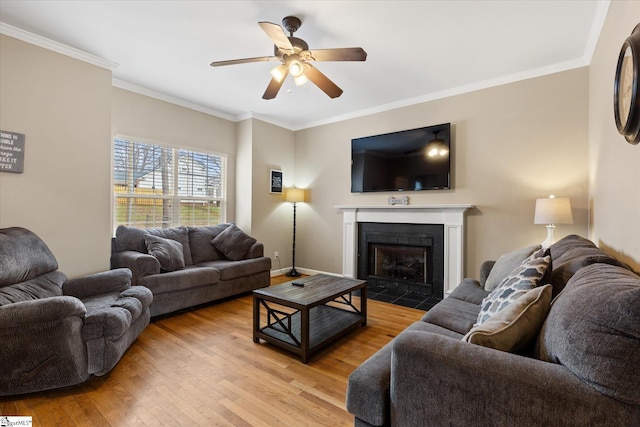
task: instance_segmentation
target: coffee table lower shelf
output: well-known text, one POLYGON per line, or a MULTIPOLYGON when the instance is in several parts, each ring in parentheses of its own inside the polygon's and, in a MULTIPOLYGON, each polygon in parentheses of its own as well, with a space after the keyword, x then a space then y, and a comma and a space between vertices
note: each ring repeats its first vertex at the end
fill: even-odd
POLYGON ((321 347, 360 326, 364 325, 366 321, 365 317, 361 314, 326 305, 321 305, 309 309, 309 322, 312 326, 309 330, 309 342, 308 351, 304 351, 302 346, 303 340, 302 331, 301 312, 297 311, 290 316, 290 332, 298 343, 277 323, 273 323, 262 328, 255 334, 255 338, 259 338, 293 352, 302 356, 305 364, 309 353, 313 353, 321 347))

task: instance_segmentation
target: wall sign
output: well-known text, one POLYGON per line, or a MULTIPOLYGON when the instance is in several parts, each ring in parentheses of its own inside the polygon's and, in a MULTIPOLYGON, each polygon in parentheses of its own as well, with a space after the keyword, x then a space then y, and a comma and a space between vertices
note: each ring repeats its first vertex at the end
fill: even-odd
POLYGON ((273 168, 270 172, 270 192, 273 193, 279 193, 279 194, 283 193, 283 175, 282 171, 278 170, 273 170, 273 168))
POLYGON ((0 172, 4 172, 23 173, 24 167, 24 157, 25 135, 9 131, 0 130, 0 172))

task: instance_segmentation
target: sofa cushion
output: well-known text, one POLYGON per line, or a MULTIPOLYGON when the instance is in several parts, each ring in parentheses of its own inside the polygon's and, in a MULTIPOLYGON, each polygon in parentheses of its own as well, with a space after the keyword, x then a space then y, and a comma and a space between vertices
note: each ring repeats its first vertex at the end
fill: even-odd
POLYGON ((149 254, 158 259, 162 270, 167 271, 173 271, 183 269, 185 266, 183 250, 183 245, 177 241, 148 234, 143 237, 149 254))
POLYGON ((230 224, 217 224, 219 225, 209 226, 189 227, 189 239, 191 251, 192 261, 194 265, 203 262, 224 259, 224 255, 219 252, 211 242, 213 239, 227 228, 230 224))
POLYGON ((471 343, 480 345, 498 350, 517 353, 527 348, 537 336, 546 317, 551 303, 552 289, 551 285, 546 285, 528 291, 509 306, 495 314, 480 325, 473 327, 461 340, 471 343))
POLYGON ((573 275, 582 268, 588 265, 599 263, 614 265, 629 269, 627 265, 596 247, 594 243, 580 236, 574 235, 569 235, 554 243, 549 249, 553 264, 550 281, 553 286, 553 295, 555 296, 559 294, 573 275))
POLYGON ((564 289, 553 302, 537 343, 537 355, 541 360, 562 364, 583 381, 605 395, 629 404, 640 405, 640 310, 640 277, 627 269, 606 264, 592 264, 581 269, 573 275, 564 289))
POLYGON ((189 243, 189 229, 183 226, 172 228, 166 228, 150 229, 146 230, 121 225, 116 228, 115 245, 118 252, 130 250, 148 254, 144 238, 147 233, 155 236, 174 240, 180 242, 183 247, 184 261, 186 265, 193 265, 189 243))
POLYGON ((4 228, 0 232, 0 286, 10 285, 29 280, 50 272, 57 270, 58 266, 56 259, 47 246, 36 234, 26 229, 18 227, 4 228))
POLYGON ((0 287, 0 306, 13 303, 51 297, 63 296, 62 286, 67 277, 60 271, 53 271, 29 280, 11 285, 0 287))
POLYGON ((484 289, 487 291, 493 291, 504 279, 508 275, 532 254, 540 249, 541 245, 540 244, 518 249, 500 256, 491 269, 484 284, 484 289))
POLYGON ((177 292, 183 290, 188 290, 203 286, 216 285, 220 279, 220 272, 216 269, 208 267, 199 267, 189 266, 184 269, 142 277, 138 282, 138 285, 144 286, 150 289, 155 295, 167 292, 177 292))
POLYGON ((477 280, 470 278, 464 278, 460 284, 452 291, 449 297, 478 305, 480 305, 489 292, 485 291, 484 289, 477 280))
POLYGON ((234 224, 230 224, 227 228, 214 238, 211 242, 217 249, 224 254, 226 258, 237 261, 242 260, 249 249, 256 241, 256 239, 246 234, 234 224))
POLYGON ((246 276, 257 274, 269 270, 271 266, 270 262, 271 262, 270 258, 264 257, 259 258, 255 258, 238 261, 221 260, 205 262, 198 264, 198 267, 202 266, 216 268, 220 273, 220 280, 230 280, 246 276))
POLYGON ((491 291, 483 301, 477 319, 476 325, 481 324, 495 314, 506 307, 529 290, 535 288, 543 277, 550 263, 550 256, 542 256, 545 251, 543 248, 532 254, 526 259, 507 276, 503 280, 498 287, 491 291))
POLYGON ((423 316, 422 321, 453 331, 462 335, 466 334, 476 322, 480 308, 481 307, 477 304, 449 297, 442 300, 431 309, 423 316))

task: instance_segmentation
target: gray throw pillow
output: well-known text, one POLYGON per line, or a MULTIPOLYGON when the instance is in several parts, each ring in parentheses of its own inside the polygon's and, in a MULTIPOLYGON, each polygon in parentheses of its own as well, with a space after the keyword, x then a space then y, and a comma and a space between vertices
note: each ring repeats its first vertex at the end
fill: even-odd
POLYGON ((533 253, 542 247, 538 244, 513 251, 500 256, 490 271, 483 288, 487 291, 493 291, 503 280, 509 274, 533 253))
POLYGON ((162 270, 167 271, 175 271, 185 268, 185 264, 183 250, 183 245, 175 240, 167 239, 149 234, 146 234, 144 238, 148 253, 154 257, 159 261, 162 270))
POLYGON ((517 267, 492 291, 483 300, 480 311, 477 318, 477 322, 474 326, 480 325, 523 295, 529 290, 537 287, 550 264, 550 256, 543 256, 546 249, 541 249, 534 253, 517 267))
POLYGON ((234 224, 230 224, 224 231, 219 234, 211 241, 212 245, 225 255, 226 258, 236 261, 244 259, 244 257, 252 245, 256 243, 256 239, 246 234, 234 224))

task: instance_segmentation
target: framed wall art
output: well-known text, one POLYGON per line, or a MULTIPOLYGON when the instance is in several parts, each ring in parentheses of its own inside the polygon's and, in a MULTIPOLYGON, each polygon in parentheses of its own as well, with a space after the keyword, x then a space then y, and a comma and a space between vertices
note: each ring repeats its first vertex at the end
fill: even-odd
POLYGON ((283 174, 281 170, 270 169, 270 193, 281 194, 283 193, 283 174))

